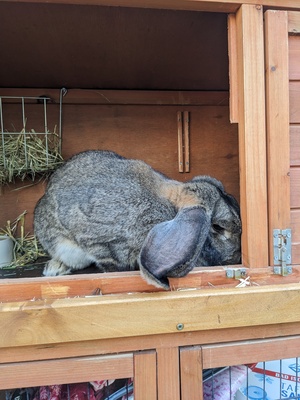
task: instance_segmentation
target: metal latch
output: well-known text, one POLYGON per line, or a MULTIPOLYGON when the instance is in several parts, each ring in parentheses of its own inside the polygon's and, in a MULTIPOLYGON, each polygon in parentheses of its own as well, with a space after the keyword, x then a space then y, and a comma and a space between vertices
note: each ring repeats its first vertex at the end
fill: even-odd
POLYGON ((246 277, 247 272, 246 268, 226 268, 226 276, 227 278, 242 279, 246 277))
POLYGON ((292 261, 291 258, 291 244, 292 238, 291 229, 286 229, 282 230, 278 229, 273 229, 273 240, 274 258, 273 263, 274 261, 274 274, 276 274, 284 276, 288 275, 292 273, 292 268, 290 265, 292 261))

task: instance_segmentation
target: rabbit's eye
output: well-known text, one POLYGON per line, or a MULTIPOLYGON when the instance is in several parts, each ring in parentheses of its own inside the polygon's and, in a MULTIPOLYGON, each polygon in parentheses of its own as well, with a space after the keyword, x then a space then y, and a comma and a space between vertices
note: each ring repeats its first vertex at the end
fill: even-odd
POLYGON ((217 233, 224 233, 225 229, 219 225, 217 224, 213 224, 212 226, 213 230, 217 233))

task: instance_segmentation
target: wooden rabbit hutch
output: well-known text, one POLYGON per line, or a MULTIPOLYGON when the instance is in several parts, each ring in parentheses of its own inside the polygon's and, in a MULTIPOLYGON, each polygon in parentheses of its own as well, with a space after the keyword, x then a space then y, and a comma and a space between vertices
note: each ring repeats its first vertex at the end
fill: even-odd
MULTIPOLYGON (((46 97, 48 127, 58 125, 62 135, 62 154, 64 158, 86 149, 112 149, 125 156, 142 159, 169 176, 183 181, 201 173, 216 176, 240 202, 243 227, 241 265, 197 268, 184 278, 170 280, 171 291, 161 291, 145 283, 138 272, 76 275, 52 278, 38 277, 0 280, 0 389, 82 382, 99 379, 133 378, 135 400, 190 400, 203 398, 202 370, 300 356, 300 142, 300 2, 296 0, 233 1, 219 0, 192 1, 180 0, 133 1, 83 0, 0 1, 1 40, 0 93, 3 111, 2 132, 10 124, 16 132, 22 131, 22 103, 26 104, 26 126, 39 131, 46 97), (238 288, 240 280, 247 286, 238 288)), ((44 180, 33 185, 18 180, 12 184, 2 186, 0 197, 0 226, 27 209, 27 229, 31 231, 33 207, 45 188, 44 180)))

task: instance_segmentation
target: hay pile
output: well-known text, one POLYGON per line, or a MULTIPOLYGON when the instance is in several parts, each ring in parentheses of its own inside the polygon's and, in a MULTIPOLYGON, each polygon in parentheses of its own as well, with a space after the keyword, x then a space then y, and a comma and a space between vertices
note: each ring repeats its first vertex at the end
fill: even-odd
POLYGON ((35 262, 39 257, 43 257, 47 256, 47 255, 34 235, 24 234, 25 230, 25 219, 26 211, 24 211, 16 220, 11 223, 11 221, 7 221, 6 227, 0 230, 0 234, 6 235, 12 239, 14 243, 14 247, 13 251, 14 255, 14 261, 7 267, 12 268, 23 266, 29 263, 35 262))
POLYGON ((60 139, 56 133, 40 134, 36 134, 34 130, 28 133, 24 129, 19 133, 0 133, 0 185, 14 182, 15 178, 23 179, 28 178, 35 180, 37 174, 42 176, 47 175, 57 168, 61 164, 63 160, 59 151, 60 139))

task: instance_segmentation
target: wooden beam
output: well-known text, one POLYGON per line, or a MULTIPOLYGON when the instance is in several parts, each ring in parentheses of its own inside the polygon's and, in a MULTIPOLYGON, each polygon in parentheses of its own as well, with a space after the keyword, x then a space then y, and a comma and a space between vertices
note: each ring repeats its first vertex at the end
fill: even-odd
POLYGON ((300 289, 298 284, 294 284, 228 289, 213 289, 189 291, 149 293, 93 297, 7 303, 0 304, 0 347, 13 347, 29 345, 40 345, 102 339, 197 331, 289 323, 300 322, 300 289), (180 331, 177 326, 183 327, 180 331))
MULTIPOLYGON (((257 0, 207 0, 203 1, 195 0, 144 0, 142 7, 150 8, 184 10, 207 11, 232 13, 237 11, 242 4, 251 5, 257 5, 257 0)), ((63 0, 10 0, 10 2, 22 2, 41 3, 64 4, 93 5, 115 6, 132 7, 141 7, 141 4, 139 0, 63 0)), ((295 10, 300 9, 300 4, 299 0, 261 0, 260 4, 268 7, 272 7, 295 10)), ((8 1, 6 0, 0 0, 1 1, 8 1)))
POLYGON ((168 399, 177 400, 181 399, 180 394, 180 379, 179 348, 177 347, 167 347, 163 348, 157 349, 157 382, 158 386, 157 397, 159 399, 168 399))
POLYGON ((265 36, 266 58, 266 104, 267 138, 267 147, 268 155, 267 159, 268 175, 268 205, 269 227, 269 250, 270 254, 269 265, 273 265, 273 230, 290 228, 290 151, 289 102, 288 29, 287 11, 274 11, 270 10, 265 13, 265 36), (280 42, 280 49, 277 47, 280 42))
POLYGON ((134 354, 134 400, 157 400, 157 385, 156 362, 156 351, 149 351, 147 352, 140 352, 134 354))
POLYGON ((294 358, 296 354, 295 349, 299 348, 300 344, 300 336, 293 336, 289 337, 269 339, 265 340, 242 341, 234 343, 209 345, 202 346, 203 356, 203 369, 216 368, 220 367, 254 363, 279 359, 294 358))
POLYGON ((14 389, 18 387, 30 387, 47 385, 68 384, 80 382, 89 382, 95 380, 120 379, 133 377, 133 354, 125 354, 123 355, 85 357, 78 357, 65 359, 41 361, 22 362, 14 363, 0 364, 0 389, 14 389))
POLYGON ((181 389, 181 400, 199 400, 199 395, 203 393, 202 370, 202 354, 201 347, 185 347, 180 349, 180 367, 181 389))
POLYGON ((239 10, 236 17, 237 27, 237 47, 239 63, 238 68, 239 127, 239 144, 240 178, 241 212, 243 228, 242 243, 243 264, 252 267, 260 267, 268 265, 268 240, 267 217, 267 191, 266 168, 266 143, 265 110, 264 53, 263 11, 261 6, 243 4, 239 10))
POLYGON ((230 123, 238 123, 238 77, 238 65, 237 42, 236 14, 229 14, 228 19, 228 42, 229 64, 229 76, 230 88, 229 95, 230 117, 230 123))

